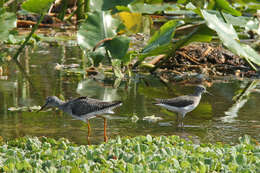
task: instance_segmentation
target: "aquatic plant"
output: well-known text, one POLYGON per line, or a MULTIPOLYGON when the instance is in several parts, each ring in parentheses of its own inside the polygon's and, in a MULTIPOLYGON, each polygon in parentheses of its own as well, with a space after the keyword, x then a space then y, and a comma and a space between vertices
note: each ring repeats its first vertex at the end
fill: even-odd
POLYGON ((39 138, 35 137, 25 137, 11 140, 4 142, 2 140, 0 147, 0 171, 3 172, 26 172, 30 171, 39 172, 129 172, 151 172, 155 171, 172 172, 260 172, 260 148, 259 144, 248 136, 241 137, 238 144, 231 146, 227 144, 219 143, 214 144, 206 143, 196 144, 176 136, 163 136, 153 137, 148 135, 146 136, 139 136, 132 138, 122 138, 118 137, 106 143, 98 145, 77 145, 72 143, 65 139, 61 139, 57 140, 50 138, 43 137, 39 138))
MULTIPOLYGON (((100 61, 105 57, 109 58, 111 65, 116 69, 115 73, 117 77, 123 77, 122 67, 127 66, 130 62, 135 64, 131 67, 135 69, 147 59, 145 58, 164 54, 162 63, 146 65, 152 71, 156 70, 161 64, 174 55, 176 50, 192 42, 210 42, 212 38, 217 36, 222 43, 230 50, 234 53, 246 59, 253 69, 258 70, 253 64, 260 65, 260 55, 248 45, 241 43, 238 36, 237 31, 244 30, 251 25, 250 23, 259 24, 253 17, 240 16, 244 10, 236 9, 225 0, 217 0, 201 6, 194 6, 191 2, 181 1, 175 4, 170 3, 168 4, 161 1, 149 1, 145 3, 142 1, 114 1, 109 5, 104 0, 99 0, 92 3, 91 11, 87 13, 88 17, 82 24, 81 28, 78 31, 78 42, 80 46, 88 52, 88 55, 92 61, 100 61), (140 25, 144 20, 143 16, 147 16, 147 14, 162 13, 162 12, 169 15, 173 14, 179 16, 184 14, 185 18, 178 17, 172 20, 166 20, 164 24, 151 37, 145 47, 138 51, 128 52, 129 42, 126 35, 134 33, 142 32, 140 25), (175 37, 176 30, 181 30, 186 34, 175 37), (173 37, 176 41, 172 43, 173 37), (94 34, 90 31, 95 30, 94 34), (116 24, 112 24, 116 20, 116 24), (193 18, 192 23, 190 18, 193 18), (116 61, 118 63, 112 63, 116 61)), ((252 11, 256 12, 256 10, 259 5, 255 4, 255 6, 249 5, 252 11)), ((236 6, 241 6, 246 3, 241 3, 240 5, 236 4, 236 6)), ((254 30, 259 35, 258 31, 254 30)))
MULTIPOLYGON (((260 4, 256 0, 245 1, 241 1, 231 4, 226 0, 213 0, 206 3, 202 1, 177 1, 177 3, 167 3, 162 0, 151 1, 133 0, 114 0, 110 1, 102 0, 80 0, 78 3, 77 17, 78 15, 77 42, 82 49, 90 64, 96 66, 101 62, 106 59, 111 66, 116 77, 122 79, 126 74, 131 75, 131 71, 143 65, 153 72, 167 60, 175 55, 176 50, 192 42, 210 42, 213 37, 222 42, 224 46, 234 53, 244 58, 251 66, 254 70, 258 70, 254 65, 260 65, 260 55, 252 48, 247 44, 241 43, 240 38, 249 38, 256 35, 260 36, 259 21, 253 14, 260 8, 260 4), (130 35, 138 33, 148 34, 152 33, 151 28, 152 22, 156 20, 156 16, 163 24, 150 38, 143 48, 135 50, 130 49, 131 42, 130 35), (159 63, 153 64, 149 63, 145 63, 146 59, 159 55, 164 55, 159 63), (176 31, 178 31, 179 35, 175 35, 176 31), (242 16, 245 12, 247 15, 242 16)), ((16 60, 22 50, 33 36, 44 15, 50 7, 53 0, 35 0, 25 0, 21 7, 27 13, 36 13, 41 16, 33 28, 30 34, 21 42, 21 46, 13 57, 16 60)), ((12 43, 14 39, 13 30, 16 19, 14 13, 5 12, 7 8, 3 4, 0 13, 0 34, 2 42, 7 40, 12 43)), ((64 4, 59 15, 59 19, 63 20, 66 8, 64 4)), ((7 56, 4 53, 0 56, 7 56)))

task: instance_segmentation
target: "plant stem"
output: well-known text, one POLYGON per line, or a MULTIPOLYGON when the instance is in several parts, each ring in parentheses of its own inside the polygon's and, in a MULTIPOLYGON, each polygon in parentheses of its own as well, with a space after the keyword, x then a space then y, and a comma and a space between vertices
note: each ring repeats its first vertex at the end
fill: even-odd
POLYGON ((0 8, 3 8, 4 4, 4 0, 0 0, 0 8))
POLYGON ((110 54, 106 48, 106 55, 108 59, 110 64, 112 64, 112 60, 110 54))
POLYGON ((90 10, 90 0, 85 0, 85 4, 84 9, 85 13, 89 12, 90 10))
POLYGON ((220 10, 218 10, 221 16, 225 23, 227 23, 227 21, 224 16, 222 10, 218 9, 220 10))
POLYGON ((76 13, 77 17, 77 21, 78 23, 81 19, 85 19, 84 8, 84 0, 77 0, 77 12, 76 13))
POLYGON ((13 57, 13 60, 17 61, 17 59, 19 55, 22 51, 32 36, 37 29, 40 23, 43 19, 44 15, 42 14, 41 14, 39 19, 35 25, 33 27, 29 35, 28 35, 23 43, 18 49, 16 53, 13 57))
POLYGON ((172 51, 175 52, 170 55, 167 55, 163 60, 155 65, 155 67, 153 67, 150 71, 150 73, 152 73, 164 63, 171 57, 174 57, 175 55, 175 53, 176 49, 172 51))
POLYGON ((64 16, 65 16, 68 5, 68 0, 62 0, 62 8, 60 14, 58 16, 59 19, 63 21, 64 20, 64 16))

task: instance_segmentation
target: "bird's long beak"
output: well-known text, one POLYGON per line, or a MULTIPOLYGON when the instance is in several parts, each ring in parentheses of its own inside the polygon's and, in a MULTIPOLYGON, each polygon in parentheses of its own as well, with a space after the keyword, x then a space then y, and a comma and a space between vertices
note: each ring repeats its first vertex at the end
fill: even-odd
POLYGON ((208 95, 215 96, 213 94, 207 91, 204 93, 210 94, 208 95))
POLYGON ((46 103, 42 106, 40 110, 37 111, 37 113, 44 109, 48 104, 48 102, 46 103))

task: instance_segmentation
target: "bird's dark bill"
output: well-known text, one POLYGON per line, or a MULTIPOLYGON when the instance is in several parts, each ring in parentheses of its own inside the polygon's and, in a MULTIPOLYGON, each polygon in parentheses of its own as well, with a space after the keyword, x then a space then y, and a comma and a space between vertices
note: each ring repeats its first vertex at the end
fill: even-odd
POLYGON ((215 96, 213 94, 207 91, 206 92, 206 93, 212 96, 215 96))
POLYGON ((41 108, 41 109, 36 112, 39 112, 44 109, 47 105, 49 103, 45 103, 41 108))

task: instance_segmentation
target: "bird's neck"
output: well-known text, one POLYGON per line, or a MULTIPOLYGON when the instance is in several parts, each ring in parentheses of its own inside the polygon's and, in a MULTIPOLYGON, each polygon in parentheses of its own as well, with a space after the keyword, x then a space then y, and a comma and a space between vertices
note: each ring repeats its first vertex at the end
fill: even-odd
POLYGON ((60 100, 56 100, 54 104, 54 106, 61 110, 63 110, 63 106, 65 102, 64 102, 60 100))
POLYGON ((203 92, 195 91, 192 95, 194 96, 201 97, 202 93, 203 92))

